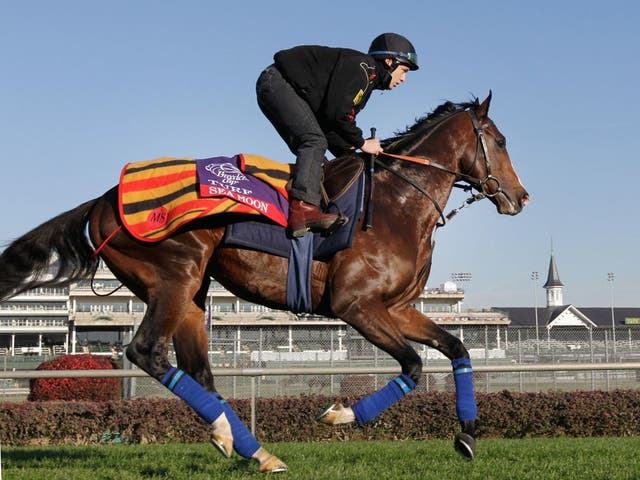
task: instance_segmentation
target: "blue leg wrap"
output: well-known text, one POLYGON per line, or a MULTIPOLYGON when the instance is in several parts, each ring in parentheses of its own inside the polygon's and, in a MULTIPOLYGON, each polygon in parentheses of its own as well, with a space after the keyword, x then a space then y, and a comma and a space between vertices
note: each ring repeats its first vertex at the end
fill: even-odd
POLYGON ((363 425, 369 422, 382 412, 398 401, 416 388, 416 383, 408 376, 404 374, 394 379, 381 389, 355 403, 352 407, 353 412, 359 425, 363 425))
POLYGON ((244 458, 250 459, 257 451, 260 447, 260 444, 250 431, 244 424, 226 401, 218 394, 215 395, 219 403, 222 407, 231 426, 233 438, 233 446, 235 451, 244 458))
POLYGON ((224 411, 222 407, 213 394, 206 390, 190 376, 183 371, 172 367, 165 375, 161 381, 166 387, 183 400, 196 411, 200 417, 210 424, 218 418, 224 411))
POLYGON ((456 390, 456 409, 459 420, 463 422, 477 419, 477 409, 475 399, 473 383, 473 376, 470 359, 468 358, 461 358, 452 360, 453 373, 456 390))

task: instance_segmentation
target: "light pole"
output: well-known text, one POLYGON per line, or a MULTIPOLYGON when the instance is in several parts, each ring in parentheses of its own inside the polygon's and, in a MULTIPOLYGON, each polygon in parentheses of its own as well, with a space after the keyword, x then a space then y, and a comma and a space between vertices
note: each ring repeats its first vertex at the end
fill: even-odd
POLYGON ((456 273, 451 273, 451 280, 455 282, 466 282, 471 281, 472 277, 472 274, 468 272, 458 272, 456 273))
POLYGON ((534 312, 535 320, 536 342, 536 353, 539 357, 539 325, 537 307, 537 281, 539 278, 539 274, 536 270, 531 273, 531 278, 533 287, 534 299, 534 312))
POLYGON ((611 318, 612 328, 613 350, 614 359, 615 359, 616 351, 616 331, 615 327, 614 306, 614 300, 613 289, 615 278, 614 272, 607 272, 607 279, 609 283, 610 287, 610 298, 611 318))

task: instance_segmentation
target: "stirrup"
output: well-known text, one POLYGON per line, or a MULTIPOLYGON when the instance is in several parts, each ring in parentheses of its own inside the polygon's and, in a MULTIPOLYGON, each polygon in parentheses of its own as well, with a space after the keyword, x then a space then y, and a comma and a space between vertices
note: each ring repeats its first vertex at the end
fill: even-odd
POLYGON ((344 214, 340 213, 336 219, 332 224, 327 227, 323 228, 316 226, 312 227, 305 224, 294 230, 290 226, 286 228, 290 236, 297 238, 303 237, 309 231, 320 234, 325 237, 331 235, 341 227, 347 223, 349 219, 344 214))
POLYGON ((326 237, 330 236, 336 232, 340 228, 348 223, 349 219, 347 216, 342 213, 340 213, 338 217, 334 223, 326 229, 320 232, 322 236, 326 237))

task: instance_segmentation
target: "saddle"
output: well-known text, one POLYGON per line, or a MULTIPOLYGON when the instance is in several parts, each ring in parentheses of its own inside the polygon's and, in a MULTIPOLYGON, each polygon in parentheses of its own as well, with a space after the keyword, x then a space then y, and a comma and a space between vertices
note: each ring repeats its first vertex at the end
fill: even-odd
MULTIPOLYGON (((324 207, 325 211, 342 215, 349 217, 349 222, 327 237, 317 234, 307 234, 308 238, 313 239, 312 254, 314 259, 324 260, 331 257, 338 251, 350 247, 356 225, 360 216, 364 192, 364 163, 359 155, 349 155, 329 162, 325 162, 323 187, 324 207)), ((228 246, 241 247, 268 253, 286 258, 290 257, 292 247, 291 240, 287 237, 285 228, 275 224, 256 221, 242 221, 227 225, 222 244, 228 246)))
POLYGON ((330 161, 325 160, 324 167, 324 178, 322 186, 324 199, 327 205, 334 203, 339 199, 344 196, 359 178, 364 169, 364 164, 361 157, 354 154, 330 161))

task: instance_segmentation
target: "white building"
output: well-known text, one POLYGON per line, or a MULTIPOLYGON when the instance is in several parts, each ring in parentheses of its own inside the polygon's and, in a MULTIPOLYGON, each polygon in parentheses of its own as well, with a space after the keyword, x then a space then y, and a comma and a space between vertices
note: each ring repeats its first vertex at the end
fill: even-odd
MULTIPOLYGON (((11 355, 30 354, 49 355, 67 352, 71 353, 103 351, 107 352, 114 347, 121 349, 129 340, 145 314, 146 306, 114 277, 102 262, 94 278, 74 283, 68 288, 39 288, 14 297, 0 304, 0 354, 11 355)), ((213 328, 217 326, 256 328, 268 326, 289 326, 289 331, 296 329, 312 330, 345 325, 339 320, 307 315, 298 315, 247 302, 233 295, 216 282, 212 282, 209 292, 206 316, 208 324, 213 328)), ((416 308, 441 324, 456 325, 508 325, 509 321, 504 314, 493 312, 461 312, 465 293, 452 282, 446 282, 438 288, 426 288, 416 302, 416 308)))

